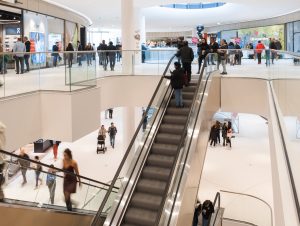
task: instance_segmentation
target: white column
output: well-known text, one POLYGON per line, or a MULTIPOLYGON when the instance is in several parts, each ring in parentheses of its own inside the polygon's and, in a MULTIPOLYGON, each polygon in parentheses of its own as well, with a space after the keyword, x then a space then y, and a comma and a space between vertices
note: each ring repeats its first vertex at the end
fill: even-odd
POLYGON ((139 64, 141 61, 141 54, 138 52, 127 51, 130 50, 141 50, 141 44, 146 41, 145 22, 145 18, 142 13, 142 9, 134 7, 134 0, 121 0, 122 24, 122 48, 124 52, 122 56, 123 64, 122 63, 123 70, 123 74, 131 74, 134 72, 133 68, 133 64, 139 64))
POLYGON ((122 0, 121 3, 122 24, 122 51, 123 49, 122 58, 122 64, 123 74, 132 74, 132 67, 133 61, 132 52, 131 52, 127 50, 132 50, 135 48, 134 41, 134 29, 135 25, 134 20, 135 19, 134 14, 134 0, 122 0))

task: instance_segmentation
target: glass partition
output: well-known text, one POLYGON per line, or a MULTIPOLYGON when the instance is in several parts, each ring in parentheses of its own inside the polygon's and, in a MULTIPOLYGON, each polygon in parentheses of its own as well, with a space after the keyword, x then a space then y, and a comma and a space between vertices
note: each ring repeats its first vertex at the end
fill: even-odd
MULTIPOLYGON (((34 207, 66 210, 66 203, 64 195, 65 178, 74 178, 76 185, 76 193, 72 195, 72 199, 73 209, 77 211, 97 211, 109 186, 109 184, 102 183, 88 178, 79 176, 52 166, 47 165, 37 160, 31 160, 25 155, 16 155, 1 151, 0 153, 6 163, 4 171, 5 179, 5 183, 3 187, 5 197, 4 202, 15 204, 19 204, 34 207)), ((112 192, 112 194, 117 194, 119 188, 115 187, 112 192)))

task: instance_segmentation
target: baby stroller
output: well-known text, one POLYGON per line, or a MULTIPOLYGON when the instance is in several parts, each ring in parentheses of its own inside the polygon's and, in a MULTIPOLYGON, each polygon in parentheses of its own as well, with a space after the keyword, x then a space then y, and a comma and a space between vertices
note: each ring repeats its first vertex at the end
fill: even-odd
POLYGON ((104 155, 105 153, 107 150, 107 148, 105 146, 105 136, 103 135, 98 135, 97 141, 98 139, 97 146, 97 153, 98 155, 101 151, 104 155))

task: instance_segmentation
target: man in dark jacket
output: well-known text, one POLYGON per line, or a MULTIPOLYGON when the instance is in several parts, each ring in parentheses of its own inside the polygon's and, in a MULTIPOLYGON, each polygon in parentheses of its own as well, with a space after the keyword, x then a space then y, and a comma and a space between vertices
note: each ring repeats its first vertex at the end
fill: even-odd
POLYGON ((271 56, 272 64, 274 64, 274 60, 277 54, 276 49, 277 51, 277 47, 275 41, 275 39, 274 38, 270 38, 269 48, 271 52, 271 56))
POLYGON ((24 59, 26 67, 26 71, 29 72, 30 68, 29 63, 30 53, 31 43, 28 39, 28 37, 24 37, 24 42, 26 49, 26 53, 29 53, 24 55, 24 59))
POLYGON ((219 45, 216 41, 216 40, 213 36, 210 40, 210 52, 215 54, 213 55, 211 55, 211 60, 210 58, 212 65, 215 65, 214 59, 216 58, 218 53, 219 45))
MULTIPOLYGON (((203 60, 205 63, 205 59, 207 55, 209 52, 209 46, 206 41, 207 40, 203 38, 201 41, 202 42, 198 44, 198 49, 197 47, 198 55, 198 70, 197 74, 200 74, 200 71, 203 60)), ((206 65, 203 66, 206 67, 206 65)))
POLYGON ((79 53, 77 54, 78 66, 82 66, 82 56, 80 52, 83 51, 83 47, 81 43, 80 42, 79 40, 77 43, 77 49, 79 53))
POLYGON ((171 71, 171 76, 166 76, 164 77, 171 80, 171 85, 174 90, 176 105, 177 108, 183 107, 182 91, 184 83, 184 71, 181 67, 181 65, 179 62, 175 62, 174 65, 175 69, 172 73, 171 71))
POLYGON ((192 63, 194 59, 194 54, 193 49, 188 46, 188 42, 186 41, 185 40, 183 47, 178 51, 177 56, 181 58, 182 64, 184 71, 188 78, 188 82, 192 81, 191 80, 192 68, 192 63))
POLYGON ((108 62, 107 52, 104 51, 107 51, 108 46, 106 44, 104 39, 102 42, 97 48, 99 59, 99 65, 102 65, 105 71, 107 70, 107 66, 108 62))
POLYGON ((117 50, 116 46, 113 45, 113 42, 109 42, 109 46, 107 48, 108 52, 109 50, 108 54, 110 65, 111 71, 114 71, 116 60, 116 56, 117 50))
POLYGON ((59 42, 56 42, 54 46, 53 44, 52 50, 53 64, 54 67, 57 67, 57 62, 59 59, 59 52, 58 54, 59 48, 59 42))

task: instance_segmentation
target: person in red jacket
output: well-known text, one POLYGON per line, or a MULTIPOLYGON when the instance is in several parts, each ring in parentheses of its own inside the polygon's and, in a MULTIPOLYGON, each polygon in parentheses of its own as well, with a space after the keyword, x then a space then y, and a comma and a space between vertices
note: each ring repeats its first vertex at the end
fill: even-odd
POLYGON ((257 58, 258 60, 258 64, 261 64, 262 53, 265 48, 264 44, 262 43, 260 42, 262 41, 258 41, 258 43, 256 47, 257 58))

